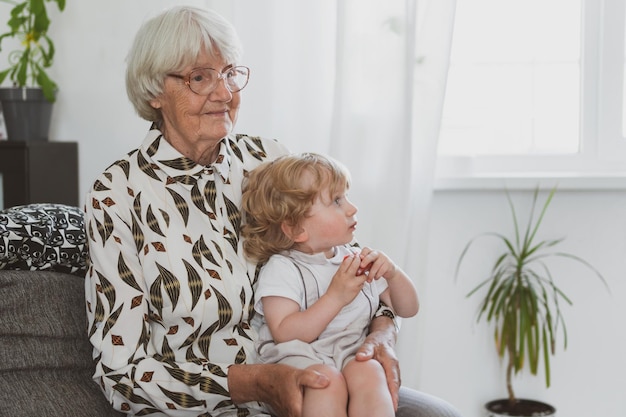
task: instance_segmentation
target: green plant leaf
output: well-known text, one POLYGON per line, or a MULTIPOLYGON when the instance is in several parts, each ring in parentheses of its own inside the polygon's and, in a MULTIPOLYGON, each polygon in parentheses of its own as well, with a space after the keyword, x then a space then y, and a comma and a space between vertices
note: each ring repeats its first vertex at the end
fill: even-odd
POLYGON ((66 1, 64 0, 48 0, 51 1, 56 1, 58 7, 60 11, 63 11, 65 8, 66 1))
POLYGON ((29 61, 29 55, 30 49, 27 48, 23 53, 20 58, 16 67, 15 68, 16 73, 15 77, 17 81, 18 85, 22 86, 25 85, 26 81, 27 74, 29 61))
POLYGON ((7 76, 11 70, 11 68, 5 70, 1 72, 0 73, 0 84, 2 84, 2 83, 7 76))
MULTIPOLYGON (((488 293, 485 299, 488 299, 491 306, 487 316, 487 321, 489 322, 495 317, 496 321, 500 317, 506 316, 508 305, 511 298, 511 294, 515 289, 513 280, 509 278, 504 279, 494 280, 491 290, 492 292, 491 297, 488 293)), ((500 278, 502 278, 503 274, 500 274, 500 278)))
MULTIPOLYGON (((549 206, 556 191, 556 187, 553 187, 548 194, 548 195, 537 220, 528 239, 528 243, 532 242, 543 220, 545 214, 549 206)), ((538 197, 539 191, 538 187, 534 189, 533 200, 528 226, 528 230, 530 229, 532 222, 538 197)))
POLYGON ((528 345, 529 365, 531 374, 536 375, 537 373, 539 361, 540 343, 541 339, 539 335, 540 334, 540 330, 538 325, 534 325, 530 330, 533 336, 528 338, 528 345))
POLYGON ((48 101, 53 102, 55 99, 55 95, 57 87, 55 83, 49 78, 43 68, 38 67, 36 75, 37 77, 37 83, 41 86, 44 95, 48 101))
POLYGON ((38 40, 41 34, 45 33, 49 29, 50 20, 49 20, 44 2, 44 0, 30 0, 30 8, 31 12, 34 16, 34 21, 32 30, 35 35, 33 39, 38 40))
POLYGON ((42 65, 47 68, 51 66, 53 62, 53 60, 55 53, 55 49, 54 44, 50 38, 45 34, 41 39, 41 46, 40 44, 41 49, 40 49, 43 59, 42 65), (43 43, 45 41, 47 47, 44 47, 43 43))
POLYGON ((11 10, 11 17, 7 24, 11 29, 12 34, 18 33, 20 28, 26 21, 27 23, 27 18, 22 16, 21 15, 28 4, 26 1, 22 3, 17 5, 11 10))
POLYGON ((548 338, 546 334, 545 328, 544 326, 542 339, 543 341, 543 353, 545 380, 546 387, 550 387, 551 378, 550 367, 550 351, 548 347, 548 338))

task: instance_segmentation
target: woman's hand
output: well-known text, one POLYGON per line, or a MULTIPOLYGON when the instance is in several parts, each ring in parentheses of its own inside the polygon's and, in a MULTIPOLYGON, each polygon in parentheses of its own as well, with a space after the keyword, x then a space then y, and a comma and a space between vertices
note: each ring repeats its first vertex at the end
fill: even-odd
POLYGON ((302 412, 303 395, 305 387, 318 389, 325 388, 329 383, 328 378, 322 374, 311 370, 304 370, 286 365, 276 364, 257 364, 253 365, 234 365, 229 368, 228 382, 232 400, 236 404, 251 401, 259 401, 270 405, 274 414, 279 417, 300 417, 302 412))
POLYGON ((393 322, 390 318, 383 316, 373 318, 370 328, 370 332, 366 339, 357 352, 356 357, 356 361, 365 361, 371 359, 378 361, 382 366, 386 375, 387 383, 391 395, 395 410, 397 410, 399 395, 399 390, 401 383, 399 364, 394 348, 396 337, 396 330, 393 322))

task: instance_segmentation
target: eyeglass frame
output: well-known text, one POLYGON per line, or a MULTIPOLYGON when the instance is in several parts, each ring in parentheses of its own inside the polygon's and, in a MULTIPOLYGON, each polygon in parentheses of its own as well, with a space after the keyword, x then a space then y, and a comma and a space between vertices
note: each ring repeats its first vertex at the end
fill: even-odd
POLYGON ((165 74, 168 76, 180 79, 184 81, 187 86, 194 94, 201 95, 206 95, 210 94, 217 89, 219 84, 219 80, 223 80, 226 88, 229 92, 234 93, 238 92, 242 90, 246 87, 249 81, 250 71, 249 67, 240 65, 235 66, 230 66, 220 72, 216 69, 208 67, 198 68, 192 69, 187 75, 183 75, 172 73, 165 74), (217 72, 217 81, 212 89, 208 92, 204 94, 198 93, 192 89, 190 84, 191 74, 195 72, 201 70, 211 70, 217 72), (226 81, 226 74, 231 71, 238 68, 245 68, 247 73, 246 76, 246 81, 242 88, 233 91, 229 85, 226 81))

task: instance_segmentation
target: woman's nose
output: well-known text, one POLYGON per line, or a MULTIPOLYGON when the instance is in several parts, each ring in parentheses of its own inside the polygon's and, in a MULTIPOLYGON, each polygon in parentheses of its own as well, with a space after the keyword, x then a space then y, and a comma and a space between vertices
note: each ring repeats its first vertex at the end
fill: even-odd
POLYGON ((219 79, 216 88, 209 94, 210 101, 217 101, 228 102, 232 100, 233 94, 226 85, 226 79, 222 78, 220 81, 219 79))

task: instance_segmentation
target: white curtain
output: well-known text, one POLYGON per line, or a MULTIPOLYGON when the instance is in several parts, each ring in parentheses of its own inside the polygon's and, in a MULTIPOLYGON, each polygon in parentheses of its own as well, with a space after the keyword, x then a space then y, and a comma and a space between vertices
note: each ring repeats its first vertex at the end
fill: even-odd
MULTIPOLYGON (((348 0, 339 2, 337 18, 337 70, 330 153, 347 164, 353 175, 353 200, 361 207, 359 237, 362 242, 387 252, 414 279, 424 306, 428 295, 425 273, 428 251, 427 240, 438 136, 448 65, 455 4, 455 0, 390 0, 383 2, 348 0)), ((417 319, 406 320, 401 331, 398 347, 404 385, 416 388, 420 385, 421 342, 427 335, 420 331, 420 325, 425 319, 434 320, 423 308, 417 319)))
MULTIPOLYGON (((438 133, 448 64, 455 0, 321 0, 313 2, 293 2, 286 0, 241 1, 235 2, 217 2, 235 23, 241 35, 254 79, 246 90, 239 124, 248 133, 277 137, 295 151, 311 150, 330 154, 345 163, 352 173, 351 199, 359 208, 358 238, 361 244, 377 248, 387 253, 413 277, 424 305, 428 296, 425 269, 428 254, 427 241, 438 133)), ((404 384, 419 389, 421 341, 428 336, 419 330, 424 320, 437 320, 422 309, 417 318, 408 320, 403 324, 398 346, 404 384)))

